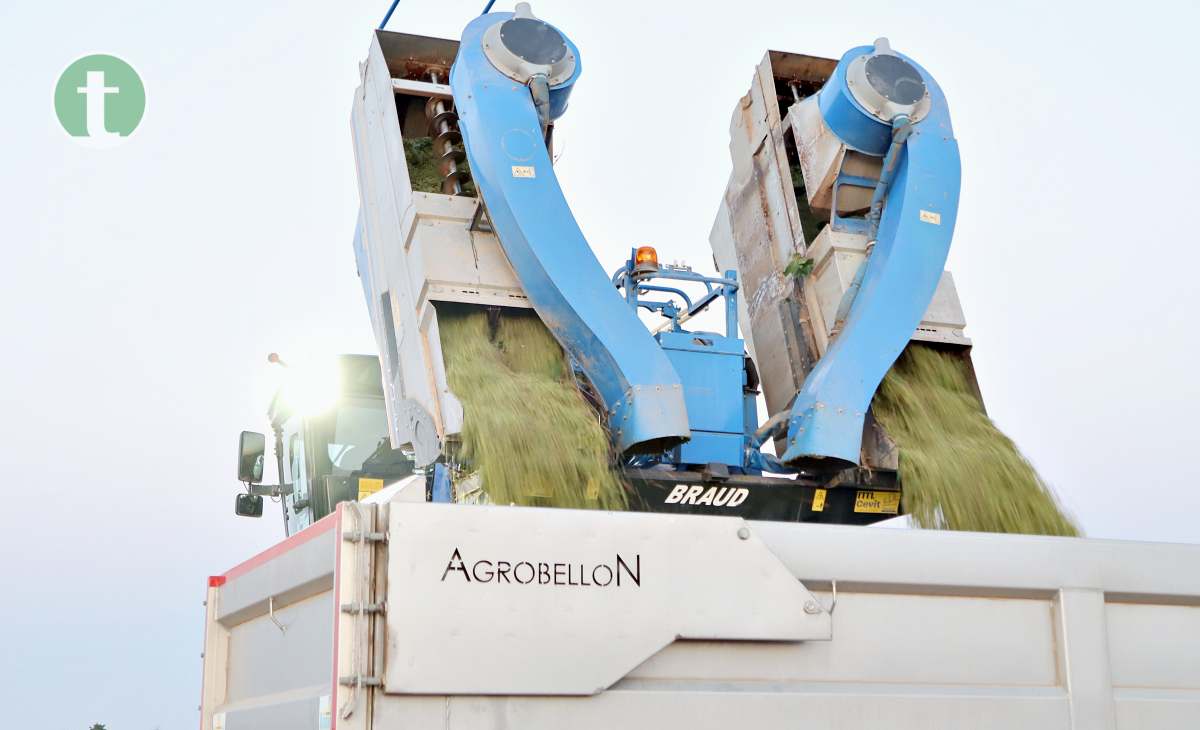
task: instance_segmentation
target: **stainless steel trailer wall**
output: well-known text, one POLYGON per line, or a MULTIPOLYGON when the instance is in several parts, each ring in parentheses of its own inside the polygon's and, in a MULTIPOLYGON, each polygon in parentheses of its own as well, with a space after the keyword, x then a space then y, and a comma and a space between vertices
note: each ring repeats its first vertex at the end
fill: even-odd
POLYGON ((752 522, 734 518, 407 503, 419 483, 386 489, 363 505, 343 504, 335 515, 215 580, 209 590, 202 729, 286 728, 728 728, 732 727, 1189 729, 1200 727, 1200 546, 752 522))

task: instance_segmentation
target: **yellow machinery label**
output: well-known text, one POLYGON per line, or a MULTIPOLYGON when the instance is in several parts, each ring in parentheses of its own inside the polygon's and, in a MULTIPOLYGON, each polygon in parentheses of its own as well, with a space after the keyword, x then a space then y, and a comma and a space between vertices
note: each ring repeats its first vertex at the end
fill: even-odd
POLYGON ((383 479, 369 478, 359 478, 358 483, 358 500, 360 501, 370 495, 380 491, 384 485, 383 479))
POLYGON ((514 166, 511 167, 512 171, 512 176, 515 178, 534 178, 536 175, 534 166, 514 166))
POLYGON ((883 514, 898 514, 900 502, 900 492, 891 492, 859 491, 856 496, 854 511, 858 513, 883 514))
POLYGON ((826 500, 826 489, 816 489, 814 492, 813 499, 811 507, 811 511, 816 512, 823 512, 826 500))
POLYGON ((922 209, 919 213, 919 219, 923 222, 935 225, 941 225, 941 217, 940 213, 929 211, 922 209))

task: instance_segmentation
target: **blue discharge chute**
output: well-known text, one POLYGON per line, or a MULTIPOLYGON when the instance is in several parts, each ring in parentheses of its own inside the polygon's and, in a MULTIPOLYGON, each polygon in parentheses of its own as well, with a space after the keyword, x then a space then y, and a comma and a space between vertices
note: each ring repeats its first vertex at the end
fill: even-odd
POLYGON ((681 380, 666 355, 614 288, 579 229, 556 178, 546 144, 547 124, 566 110, 566 100, 580 72, 579 51, 564 35, 520 6, 517 13, 491 13, 478 17, 465 28, 450 80, 471 172, 500 242, 538 315, 589 379, 604 402, 610 432, 619 451, 660 451, 690 438, 681 380))
POLYGON ((875 156, 887 156, 880 186, 886 192, 880 216, 877 209, 871 217, 874 248, 862 266, 857 290, 840 329, 828 350, 808 375, 788 415, 786 450, 781 460, 788 465, 835 468, 859 464, 865 414, 879 384, 911 338, 935 292, 945 264, 956 219, 960 184, 960 160, 944 95, 932 77, 918 65, 885 47, 863 46, 846 53, 817 99, 826 126, 851 149, 875 156), (898 105, 914 105, 919 98, 922 106, 919 118, 890 113, 898 105), (881 102, 870 110, 861 101, 866 96, 881 102), (869 65, 865 73, 855 73, 857 66, 869 65))

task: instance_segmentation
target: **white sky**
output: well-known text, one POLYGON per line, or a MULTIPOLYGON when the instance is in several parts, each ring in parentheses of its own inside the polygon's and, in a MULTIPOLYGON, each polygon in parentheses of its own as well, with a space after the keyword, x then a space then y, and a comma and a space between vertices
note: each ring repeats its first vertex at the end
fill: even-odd
MULTIPOLYGON (((387 2, 108 1, 0 4, 0 80, 4 93, 0 188, 3 224, 0 462, 4 500, 14 512, 0 536, 6 583, 0 613, 0 685, 5 688, 5 726, 73 730, 104 721, 113 730, 192 727, 197 718, 204 581, 281 537, 278 514, 257 521, 234 518, 234 442, 240 429, 264 430, 272 377, 264 356, 374 351, 350 246, 357 202, 348 120, 357 67, 387 2), (150 108, 134 139, 113 151, 83 150, 59 130, 50 104, 57 75, 75 58, 101 50, 131 61, 145 81, 150 108)), ((541 1, 533 10, 568 32, 582 49, 584 73, 563 123, 559 174, 579 220, 606 269, 619 264, 631 245, 653 242, 664 260, 681 259, 708 268, 707 234, 729 171, 729 115, 767 47, 833 57, 884 34, 933 73, 949 98, 963 161, 962 205, 951 259, 989 412, 1026 452, 1091 536, 1199 542, 1196 340, 1200 251, 1191 215, 1200 196, 1194 42, 1200 11, 1195 3, 897 3, 875 0, 830 5, 761 0, 727 4, 541 1)), ((390 29, 455 38, 484 1, 403 0, 390 29)))

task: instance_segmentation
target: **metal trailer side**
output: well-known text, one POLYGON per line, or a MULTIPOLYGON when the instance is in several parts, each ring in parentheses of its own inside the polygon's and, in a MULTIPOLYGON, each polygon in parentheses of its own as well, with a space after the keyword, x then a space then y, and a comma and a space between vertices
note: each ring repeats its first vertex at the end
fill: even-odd
POLYGON ((723 728, 729 727, 1175 729, 1200 727, 1200 546, 742 521, 738 518, 414 503, 416 479, 357 503, 340 504, 337 513, 209 583, 202 712, 202 730, 454 728, 723 728))

